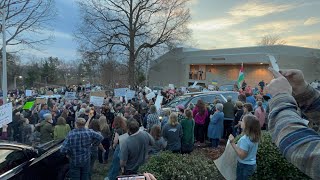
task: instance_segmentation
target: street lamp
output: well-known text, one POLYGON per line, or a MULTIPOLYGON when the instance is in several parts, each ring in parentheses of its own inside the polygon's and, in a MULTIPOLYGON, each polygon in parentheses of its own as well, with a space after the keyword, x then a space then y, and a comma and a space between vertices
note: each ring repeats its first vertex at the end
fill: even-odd
POLYGON ((22 79, 24 77, 22 76, 14 76, 14 89, 17 89, 17 79, 16 81, 17 78, 22 79))

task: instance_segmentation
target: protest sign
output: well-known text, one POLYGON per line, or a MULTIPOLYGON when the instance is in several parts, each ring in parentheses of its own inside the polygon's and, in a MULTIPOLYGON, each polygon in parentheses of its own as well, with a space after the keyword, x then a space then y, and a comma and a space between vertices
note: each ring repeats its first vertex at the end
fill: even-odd
POLYGON ((198 82, 196 80, 192 86, 192 88, 195 88, 198 82))
POLYGON ((148 94, 147 93, 146 98, 149 100, 155 97, 156 96, 154 92, 152 92, 148 94))
POLYGON ((126 88, 117 88, 119 89, 114 89, 114 96, 117 97, 121 97, 126 96, 126 91, 130 89, 126 88))
POLYGON ((92 105, 100 107, 103 105, 104 101, 104 97, 92 96, 90 96, 90 104, 94 104, 92 105))
POLYGON ((37 98, 36 100, 36 104, 47 104, 47 99, 45 98, 37 98))
POLYGON ((35 102, 36 101, 32 101, 30 102, 26 102, 24 106, 23 107, 24 110, 30 110, 33 106, 35 102))
POLYGON ((155 105, 158 111, 159 110, 161 109, 161 105, 163 100, 163 96, 159 95, 158 95, 155 102, 155 105))
POLYGON ((5 124, 10 124, 8 123, 12 122, 12 103, 8 103, 6 104, 5 104, 1 106, 0 107, 0 127, 1 127, 5 124))
POLYGON ((76 96, 76 92, 65 92, 65 97, 64 98, 68 100, 72 100, 77 99, 76 96))
POLYGON ((25 94, 28 98, 29 97, 33 95, 32 90, 26 90, 25 94))
POLYGON ((126 93, 126 96, 125 96, 127 100, 133 99, 135 97, 135 93, 137 92, 130 90, 129 89, 126 93))
POLYGON ((225 150, 221 156, 218 159, 214 160, 214 162, 216 166, 225 179, 231 180, 235 180, 236 178, 237 160, 237 155, 235 151, 231 145, 229 139, 228 141, 225 150))
POLYGON ((169 88, 173 90, 174 88, 174 84, 169 84, 169 88))
POLYGON ((106 95, 105 91, 91 91, 90 94, 90 96, 105 97, 106 95))

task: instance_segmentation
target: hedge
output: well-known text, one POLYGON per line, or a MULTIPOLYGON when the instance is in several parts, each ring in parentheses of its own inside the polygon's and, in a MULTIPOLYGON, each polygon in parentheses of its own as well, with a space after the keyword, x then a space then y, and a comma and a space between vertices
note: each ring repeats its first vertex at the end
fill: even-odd
POLYGON ((141 173, 145 172, 149 172, 155 175, 158 180, 188 180, 192 179, 196 180, 198 179, 205 180, 220 179, 224 179, 215 165, 213 161, 201 154, 194 154, 188 155, 174 154, 170 152, 162 152, 157 155, 150 158, 146 164, 142 166, 139 170, 141 173))

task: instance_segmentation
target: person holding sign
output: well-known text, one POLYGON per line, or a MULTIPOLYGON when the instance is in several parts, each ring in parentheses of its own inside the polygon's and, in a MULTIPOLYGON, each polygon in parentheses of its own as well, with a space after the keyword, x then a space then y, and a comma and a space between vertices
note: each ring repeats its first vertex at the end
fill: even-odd
POLYGON ((234 141, 234 136, 230 133, 229 138, 231 144, 237 155, 237 160, 238 160, 236 173, 237 177, 236 179, 239 180, 245 180, 249 179, 249 177, 253 175, 256 169, 256 157, 258 149, 258 144, 260 140, 261 136, 260 124, 258 119, 255 116, 251 115, 246 115, 241 122, 241 127, 243 130, 243 134, 245 134, 241 137, 236 145, 234 141))
POLYGON ((319 175, 320 166, 318 165, 320 154, 320 135, 312 129, 308 127, 308 122, 300 117, 297 111, 298 105, 303 113, 305 114, 310 122, 319 122, 320 118, 320 93, 309 85, 305 80, 302 71, 294 69, 277 71, 272 68, 268 68, 273 74, 275 79, 272 80, 266 88, 267 92, 271 94, 272 98, 269 102, 270 113, 269 116, 269 129, 273 138, 272 141, 279 147, 280 151, 286 158, 290 162, 306 174, 313 179, 320 179, 320 173, 319 175))

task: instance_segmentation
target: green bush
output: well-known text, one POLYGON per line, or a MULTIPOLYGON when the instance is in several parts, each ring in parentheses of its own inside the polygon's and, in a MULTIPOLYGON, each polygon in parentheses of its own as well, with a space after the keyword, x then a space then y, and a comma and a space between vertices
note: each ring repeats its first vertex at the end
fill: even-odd
POLYGON ((208 179, 208 180, 217 179, 223 179, 222 175, 220 174, 213 161, 209 159, 201 154, 195 154, 187 155, 175 154, 168 152, 161 152, 159 155, 151 157, 145 165, 141 167, 139 171, 142 173, 145 172, 149 172, 155 175, 158 180, 191 180, 189 179, 195 180, 199 179, 203 180, 208 179))
MULTIPOLYGON (((270 133, 266 132, 263 132, 262 135, 261 141, 259 145, 257 156, 257 170, 255 174, 253 175, 252 179, 300 179, 310 179, 310 178, 286 160, 281 154, 278 148, 272 142, 270 133)), ((237 136, 236 141, 240 138, 238 137, 237 136)))

